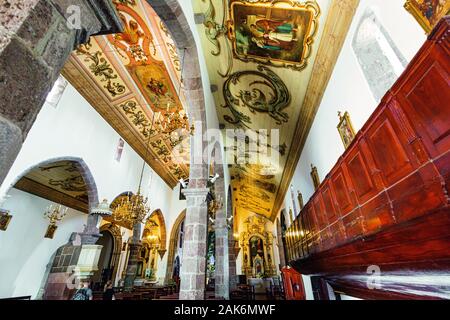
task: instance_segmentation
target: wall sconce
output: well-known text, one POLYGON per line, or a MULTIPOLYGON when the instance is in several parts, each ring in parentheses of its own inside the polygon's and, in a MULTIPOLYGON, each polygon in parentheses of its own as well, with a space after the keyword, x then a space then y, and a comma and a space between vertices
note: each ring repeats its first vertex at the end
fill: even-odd
POLYGON ((49 219, 50 224, 48 225, 46 233, 44 237, 46 238, 53 239, 54 234, 57 228, 57 227, 56 223, 60 221, 66 216, 68 209, 68 207, 64 208, 60 205, 53 205, 53 204, 48 207, 44 213, 44 217, 49 219))
POLYGON ((12 215, 8 214, 11 213, 7 210, 0 209, 0 230, 2 231, 6 231, 11 220, 12 216, 12 215))

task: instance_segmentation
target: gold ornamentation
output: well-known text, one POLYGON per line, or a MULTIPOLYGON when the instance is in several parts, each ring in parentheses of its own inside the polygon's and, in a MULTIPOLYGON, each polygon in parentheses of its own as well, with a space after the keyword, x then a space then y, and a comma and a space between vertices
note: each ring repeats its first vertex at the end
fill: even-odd
POLYGON ((450 1, 446 0, 444 1, 438 0, 434 1, 426 0, 407 0, 404 6, 406 10, 410 12, 418 22, 428 35, 437 24, 441 18, 450 13, 450 1))
POLYGON ((343 116, 341 112, 339 110, 338 114, 339 118, 339 123, 337 127, 339 133, 345 148, 347 149, 350 145, 356 136, 355 131, 351 122, 350 117, 348 112, 345 112, 343 116))
POLYGON ((319 187, 321 182, 319 177, 317 167, 315 167, 312 163, 311 166, 311 172, 310 174, 313 181, 313 184, 316 191, 319 187))
POLYGON ((119 222, 124 222, 131 225, 135 225, 137 223, 142 223, 150 211, 148 202, 148 198, 141 195, 140 185, 137 194, 132 194, 122 198, 121 202, 115 207, 112 217, 119 222))
POLYGON ((159 140, 153 141, 152 140, 151 145, 155 150, 158 156, 160 156, 163 161, 163 162, 167 163, 171 161, 171 154, 168 148, 161 139, 157 139, 159 140))
POLYGON ((0 230, 2 231, 6 231, 10 222, 12 218, 12 216, 9 211, 0 209, 0 230))
POLYGON ((134 101, 128 101, 118 106, 122 109, 122 110, 128 117, 133 124, 133 125, 137 127, 141 134, 146 138, 155 133, 155 130, 151 129, 150 122, 145 115, 142 110, 138 110, 138 104, 134 101))
POLYGON ((53 239, 54 234, 57 228, 57 223, 63 219, 67 214, 68 209, 67 207, 63 209, 64 208, 60 205, 53 205, 53 204, 48 207, 44 213, 44 217, 49 219, 49 225, 47 231, 44 238, 48 238, 53 239))
POLYGON ((126 88, 118 82, 113 81, 119 78, 118 76, 111 67, 111 66, 103 56, 103 52, 99 51, 92 53, 89 50, 93 47, 89 41, 87 44, 80 45, 76 50, 77 54, 85 56, 85 62, 92 62, 89 67, 90 70, 95 76, 100 77, 100 82, 106 82, 104 88, 109 92, 112 97, 125 93, 126 88))
POLYGON ((299 209, 302 210, 304 206, 304 202, 302 193, 299 190, 297 196, 299 204, 299 209))
POLYGON ((289 0, 237 0, 231 2, 230 11, 231 20, 227 22, 228 38, 233 42, 233 52, 235 57, 245 62, 255 62, 273 66, 289 68, 299 71, 306 68, 312 52, 312 45, 318 29, 318 18, 320 14, 320 8, 316 1, 307 1, 303 3, 289 0))

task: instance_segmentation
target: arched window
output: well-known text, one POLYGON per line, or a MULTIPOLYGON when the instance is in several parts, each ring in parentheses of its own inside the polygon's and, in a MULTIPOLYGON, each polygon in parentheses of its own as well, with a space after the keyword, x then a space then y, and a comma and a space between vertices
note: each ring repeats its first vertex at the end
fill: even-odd
POLYGON ((368 8, 362 17, 356 31, 353 39, 352 46, 369 86, 376 101, 380 102, 382 98, 391 87, 403 71, 408 63, 396 46, 393 41, 376 16, 372 9, 368 8))

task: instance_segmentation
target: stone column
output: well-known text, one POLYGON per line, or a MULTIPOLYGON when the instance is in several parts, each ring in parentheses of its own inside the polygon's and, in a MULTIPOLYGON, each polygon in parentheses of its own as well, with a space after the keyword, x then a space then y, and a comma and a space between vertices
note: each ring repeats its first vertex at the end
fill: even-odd
POLYGON ((87 41, 90 35, 120 32, 122 28, 120 20, 110 0, 89 1, 81 0, 2 0, 0 4, 0 151, 0 183, 2 183, 21 148, 22 143, 25 138, 71 51, 78 45, 87 41), (69 23, 73 17, 77 25, 69 23), (79 18, 73 15, 79 10, 79 18))
POLYGON ((229 233, 228 248, 229 271, 229 287, 230 291, 236 289, 238 283, 236 267, 236 251, 235 247, 238 242, 234 239, 234 236, 231 229, 231 232, 229 233))
POLYGON ((215 226, 215 264, 216 262, 215 271, 215 294, 216 298, 229 299, 229 270, 228 231, 226 213, 222 208, 216 211, 215 226))
POLYGON ((180 300, 205 300, 206 266, 207 240, 207 220, 208 210, 206 200, 209 188, 189 188, 182 190, 185 196, 187 201, 186 215, 184 227, 183 257, 182 257, 180 278, 181 282, 180 291, 180 300))
POLYGON ((138 260, 139 255, 142 244, 140 239, 141 229, 141 224, 142 223, 138 222, 134 224, 133 231, 133 235, 130 242, 128 246, 129 250, 129 255, 125 274, 124 285, 124 291, 132 291, 136 277, 137 268, 138 260))

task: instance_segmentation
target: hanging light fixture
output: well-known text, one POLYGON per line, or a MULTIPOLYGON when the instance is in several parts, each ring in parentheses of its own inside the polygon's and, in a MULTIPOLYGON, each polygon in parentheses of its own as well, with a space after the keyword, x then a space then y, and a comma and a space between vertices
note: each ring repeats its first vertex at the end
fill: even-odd
POLYGON ((53 239, 54 234, 57 228, 57 223, 63 219, 67 214, 68 208, 66 207, 62 207, 62 205, 58 205, 52 204, 51 205, 47 207, 46 211, 44 213, 44 217, 48 219, 50 223, 49 224, 46 231, 45 238, 53 239))
MULTIPOLYGON (((148 201, 148 197, 144 197, 141 193, 141 189, 146 160, 148 154, 148 150, 151 136, 149 134, 146 149, 145 156, 143 160, 143 164, 141 172, 140 177, 138 188, 136 194, 129 194, 125 196, 119 204, 114 210, 113 215, 114 220, 118 221, 124 221, 131 224, 131 226, 137 223, 143 223, 145 218, 150 212, 150 205, 148 201)), ((153 113, 152 121, 149 132, 152 132, 153 127, 156 113, 153 113)))

